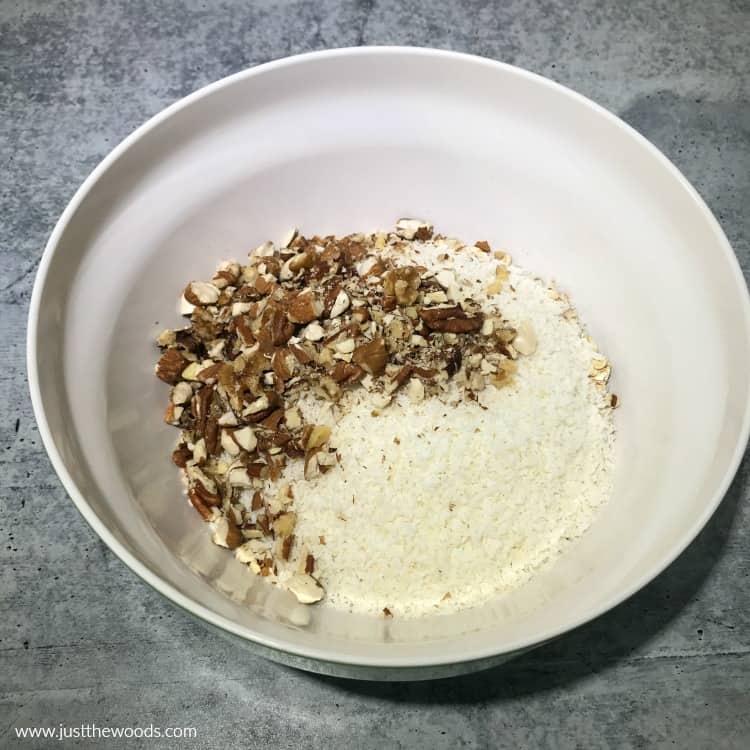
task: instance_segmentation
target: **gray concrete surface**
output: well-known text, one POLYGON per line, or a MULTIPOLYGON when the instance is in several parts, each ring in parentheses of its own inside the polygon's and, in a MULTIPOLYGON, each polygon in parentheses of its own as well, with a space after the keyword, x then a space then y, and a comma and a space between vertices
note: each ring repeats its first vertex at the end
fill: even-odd
MULTIPOLYGON (((0 0, 0 469, 0 747, 47 747, 53 741, 17 741, 15 727, 83 723, 196 727, 199 737, 191 742, 155 741, 144 746, 215 748, 412 748, 500 747, 521 748, 745 748, 750 746, 750 510, 747 460, 710 526, 675 564, 644 591, 595 623, 501 668, 470 677, 434 683, 395 685, 350 683, 296 672, 235 652, 153 593, 111 555, 73 509, 42 450, 28 400, 24 356, 26 312, 34 275, 46 237, 76 187, 112 146, 148 117, 199 86, 256 63, 307 50, 358 44, 413 44, 469 51, 520 65, 568 85, 614 110, 664 150, 694 183, 723 224, 747 274, 750 266, 750 4, 744 0, 597 2, 593 0, 518 0, 509 3, 409 0, 290 2, 71 0, 56 2, 0 0)), ((82 747, 136 747, 139 743, 80 740, 82 747)))

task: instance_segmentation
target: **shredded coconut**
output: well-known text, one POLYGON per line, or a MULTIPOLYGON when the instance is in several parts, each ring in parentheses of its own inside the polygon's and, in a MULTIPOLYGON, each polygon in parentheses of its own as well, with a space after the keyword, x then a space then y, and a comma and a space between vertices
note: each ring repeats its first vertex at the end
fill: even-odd
MULTIPOLYGON (((499 294, 485 299, 486 312, 501 311, 509 320, 530 322, 539 342, 534 356, 520 360, 515 382, 507 388, 483 390, 478 404, 456 399, 451 405, 433 397, 415 405, 402 393, 391 407, 374 418, 372 396, 362 389, 353 393, 333 432, 332 443, 340 457, 340 466, 311 482, 303 482, 299 466, 289 466, 283 479, 294 483, 297 532, 315 556, 317 575, 325 583, 328 605, 364 613, 388 611, 399 617, 454 611, 483 603, 492 596, 513 590, 555 559, 586 530, 610 494, 614 434, 610 409, 588 377, 592 359, 599 354, 578 323, 561 315, 568 307, 564 299, 554 299, 542 281, 513 265, 508 283, 499 294)), ((487 254, 474 252, 449 253, 442 245, 415 243, 402 262, 418 262, 432 269, 451 268, 462 291, 492 281, 495 265, 487 254)), ((299 404, 306 420, 334 424, 330 405, 309 398, 299 404)))

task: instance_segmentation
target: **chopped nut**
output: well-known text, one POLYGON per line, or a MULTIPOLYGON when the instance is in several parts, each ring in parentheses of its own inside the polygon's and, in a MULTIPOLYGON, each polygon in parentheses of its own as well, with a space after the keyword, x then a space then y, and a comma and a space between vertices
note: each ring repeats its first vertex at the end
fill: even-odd
POLYGON ((192 397, 193 391, 189 383, 182 381, 176 384, 173 389, 171 395, 171 400, 173 404, 178 405, 186 404, 192 397))
POLYGON ((187 461, 192 458, 192 453, 183 444, 173 451, 172 456, 172 460, 175 465, 181 468, 185 468, 187 461))
POLYGON ((182 372, 182 376, 185 380, 198 381, 199 379, 199 374, 205 369, 207 369, 205 363, 191 362, 182 372))
POLYGON ((249 253, 250 257, 255 256, 256 258, 267 257, 272 257, 275 253, 275 248, 273 243, 269 241, 265 241, 249 253))
POLYGON ((284 248, 288 248, 297 235, 297 228, 291 228, 283 234, 279 243, 279 247, 284 248))
POLYGON ((243 411, 243 415, 247 416, 266 411, 270 407, 270 402, 267 396, 265 394, 252 401, 243 411))
POLYGON ((608 364, 605 367, 598 370, 591 377, 594 382, 602 385, 606 384, 610 377, 611 373, 611 368, 608 364))
POLYGON ((384 296, 384 306, 387 299, 394 299, 397 304, 401 306, 410 305, 416 301, 421 281, 418 269, 412 266, 394 268, 385 275, 383 288, 384 296))
POLYGON ((308 451, 322 446, 329 440, 331 433, 331 428, 326 425, 315 425, 310 430, 305 441, 305 450, 308 451))
POLYGON ((296 524, 296 514, 290 511, 280 515, 273 523, 272 527, 277 536, 283 537, 287 537, 292 534, 296 524))
POLYGON ((232 411, 227 411, 218 418, 218 424, 222 426, 235 426, 239 423, 235 415, 232 411))
POLYGON ((440 285, 444 289, 448 289, 456 285, 456 280, 455 275, 453 272, 446 270, 442 270, 436 274, 435 279, 440 285))
POLYGON ((416 239, 421 240, 426 240, 431 238, 433 229, 431 224, 423 220, 412 218, 402 218, 397 221, 396 226, 396 234, 401 237, 408 240, 416 239))
POLYGON ((466 333, 480 330, 483 322, 483 316, 480 312, 472 316, 467 315, 459 306, 448 307, 422 308, 418 314, 431 330, 455 333, 466 333))
POLYGON ((356 348, 353 353, 352 360, 370 375, 377 376, 383 373, 387 359, 387 353, 384 341, 382 337, 378 337, 372 341, 356 348))
POLYGON ((424 400, 425 394, 425 390, 422 381, 417 378, 411 378, 407 388, 407 395, 412 403, 418 403, 424 400))
POLYGON ((348 384, 357 382, 361 380, 365 374, 364 370, 357 365, 345 362, 339 362, 331 372, 331 378, 336 383, 343 383, 348 384))
POLYGON ((256 553, 254 547, 250 543, 246 543, 239 546, 235 550, 235 556, 238 561, 244 564, 248 564, 256 560, 256 553))
POLYGON ((215 544, 230 549, 236 549, 242 542, 242 536, 240 531, 233 519, 229 517, 221 516, 212 522, 213 530, 213 534, 212 539, 215 544))
POLYGON ((167 349, 160 358, 156 366, 156 374, 158 378, 165 382, 172 384, 176 384, 179 380, 183 372, 188 365, 188 361, 176 349, 167 349))
POLYGON ((249 474, 249 467, 238 466, 230 470, 227 475, 227 480, 230 486, 234 487, 249 488, 253 486, 251 478, 249 474))
POLYGON ((215 304, 219 298, 220 291, 213 283, 196 281, 198 282, 191 282, 186 288, 183 296, 189 303, 195 306, 202 305, 208 305, 215 304))
POLYGON ((157 346, 164 347, 173 346, 176 342, 176 331, 168 329, 163 331, 162 331, 156 339, 157 346))
POLYGON ((318 459, 321 449, 317 447, 317 449, 310 450, 305 454, 304 467, 303 473, 306 480, 311 480, 321 475, 320 465, 318 459))
POLYGON ((289 560, 292 546, 294 541, 294 535, 290 534, 289 536, 283 537, 282 545, 281 550, 281 557, 285 560, 289 560))
POLYGON ((324 590, 316 580, 308 574, 296 574, 287 581, 287 587, 300 603, 307 604, 311 604, 320 601, 324 595, 324 590))
POLYGON ((253 303, 245 302, 236 302, 232 304, 231 313, 233 317, 237 317, 245 314, 249 312, 253 309, 253 303))
POLYGON ((315 296, 313 292, 308 289, 296 295, 289 303, 287 314, 288 319, 295 323, 309 323, 317 318, 323 313, 324 307, 323 302, 315 296))
POLYGON ((226 430, 221 430, 221 434, 220 443, 223 449, 232 456, 237 456, 240 452, 240 448, 234 440, 230 431, 226 430))
POLYGON ((284 413, 284 418, 288 428, 291 429, 296 429, 302 426, 302 422, 301 417, 299 411, 295 408, 289 408, 284 413))
POLYGON ((180 315, 186 316, 190 316, 195 310, 195 306, 188 301, 183 294, 180 298, 178 305, 178 311, 180 315))
POLYGON ((508 253, 500 251, 493 252, 493 257, 506 265, 511 265, 512 261, 511 257, 508 253))
POLYGON ((444 291, 435 291, 433 292, 429 292, 424 295, 424 299, 425 303, 430 304, 439 304, 444 303, 448 301, 448 297, 444 291))
POLYGON ((352 353, 355 348, 355 340, 351 338, 345 339, 336 343, 335 346, 336 351, 340 353, 352 353))
POLYGON ((317 323, 312 323, 306 327, 304 334, 305 338, 310 341, 318 341, 323 338, 325 334, 324 329, 317 323))
POLYGON ((246 426, 234 431, 232 435, 234 442, 242 449, 248 452, 254 451, 257 445, 257 439, 252 427, 246 426))
POLYGON ((504 344, 509 344, 516 338, 517 334, 517 330, 511 327, 503 326, 495 330, 496 335, 500 341, 504 344))
POLYGON ((174 425, 178 425, 181 417, 184 411, 183 407, 170 402, 164 413, 164 421, 169 424, 174 425))
POLYGON ((200 464, 206 460, 208 455, 207 450, 205 438, 200 438, 195 444, 193 450, 193 458, 195 462, 200 464))
POLYGON ((314 556, 309 553, 305 557, 305 574, 309 574, 313 573, 314 569, 314 556))
POLYGON ((191 504, 206 522, 213 519, 215 514, 214 508, 204 502, 200 495, 192 488, 188 492, 188 496, 191 504))
POLYGON ((536 351, 537 345, 537 337, 531 325, 528 321, 523 321, 518 327, 515 337, 512 342, 515 349, 522 355, 531 355, 536 351))
POLYGON ((350 305, 350 299, 348 295, 344 290, 340 290, 337 295, 330 312, 330 318, 336 318, 348 309, 350 305))
POLYGON ((510 275, 507 266, 500 264, 495 268, 495 279, 487 286, 487 294, 491 296, 499 293, 502 291, 503 285, 508 280, 510 275))
POLYGON ((290 379, 295 372, 297 360, 293 354, 287 350, 279 349, 273 354, 272 361, 273 373, 282 381, 286 381, 290 379))

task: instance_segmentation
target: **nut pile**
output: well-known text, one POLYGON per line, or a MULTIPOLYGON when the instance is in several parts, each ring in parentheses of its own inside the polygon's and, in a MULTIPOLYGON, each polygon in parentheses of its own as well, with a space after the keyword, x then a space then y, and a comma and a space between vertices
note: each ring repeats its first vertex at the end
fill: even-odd
MULTIPOLYGON (((190 502, 213 529, 213 542, 230 549, 255 573, 285 585, 303 604, 321 600, 325 592, 315 577, 315 559, 296 538, 293 489, 279 480, 288 461, 304 461, 304 479, 312 479, 333 469, 337 462, 329 425, 306 423, 297 402, 310 396, 343 405, 350 390, 364 388, 373 394, 376 415, 402 392, 413 403, 458 392, 473 402, 484 387, 503 387, 512 382, 519 356, 534 354, 537 337, 529 324, 512 325, 499 315, 484 315, 480 301, 464 295, 451 271, 432 272, 399 256, 410 243, 442 240, 427 222, 402 218, 391 233, 306 238, 291 231, 279 247, 268 241, 250 253, 247 265, 223 262, 210 281, 191 281, 183 292, 179 310, 191 320, 187 328, 163 331, 156 340, 162 351, 155 374, 172 387, 164 420, 182 430, 172 459, 184 472, 190 502)), ((507 281, 509 256, 497 252, 496 278, 484 292, 495 295, 507 281)), ((475 245, 483 252, 492 253, 486 242, 475 245)))

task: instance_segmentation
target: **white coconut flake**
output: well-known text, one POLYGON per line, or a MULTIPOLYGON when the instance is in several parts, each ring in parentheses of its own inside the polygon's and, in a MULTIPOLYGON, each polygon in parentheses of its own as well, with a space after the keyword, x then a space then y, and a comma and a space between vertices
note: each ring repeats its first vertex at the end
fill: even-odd
MULTIPOLYGON (((362 388, 350 394, 330 438, 341 460, 329 473, 303 483, 299 466, 290 466, 281 481, 295 481, 296 533, 315 555, 316 575, 326 587, 327 605, 363 613, 381 613, 385 607, 397 617, 417 616, 438 611, 447 613, 484 603, 488 598, 517 588, 556 559, 587 528, 610 495, 614 438, 611 413, 587 375, 596 350, 577 323, 560 315, 568 305, 551 298, 543 282, 514 265, 501 293, 486 298, 477 291, 495 278, 496 259, 478 251, 453 252, 438 243, 415 243, 398 257, 400 263, 418 262, 434 272, 449 266, 438 257, 451 251, 450 267, 461 290, 485 300, 485 313, 500 312, 509 321, 526 321, 537 338, 534 355, 519 359, 515 383, 503 389, 487 388, 480 395, 481 406, 468 400, 431 398, 415 403, 404 392, 376 418, 372 415, 375 397, 362 388)), ((332 411, 311 398, 298 405, 306 419, 332 424, 332 411)))

